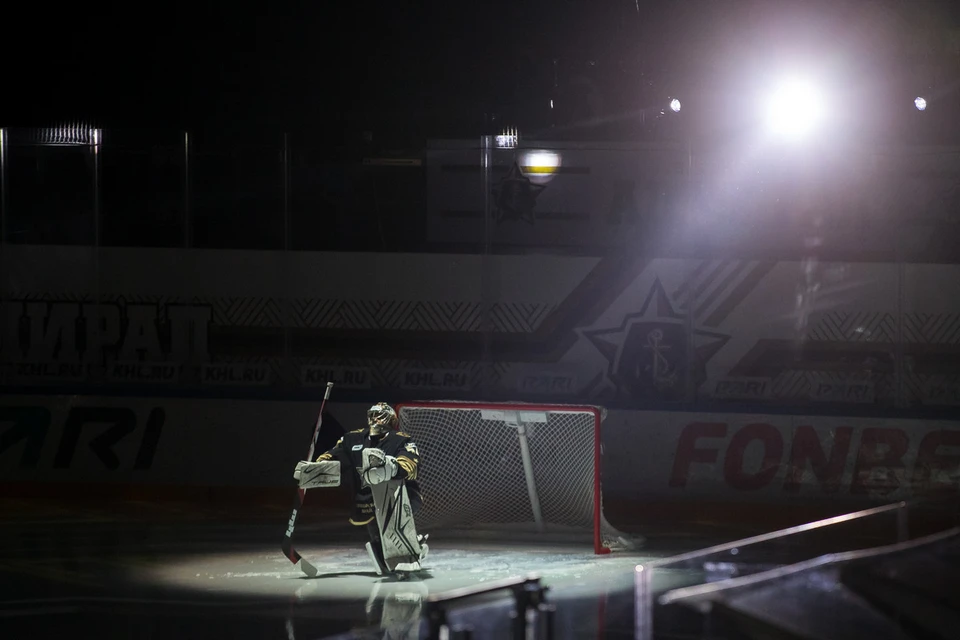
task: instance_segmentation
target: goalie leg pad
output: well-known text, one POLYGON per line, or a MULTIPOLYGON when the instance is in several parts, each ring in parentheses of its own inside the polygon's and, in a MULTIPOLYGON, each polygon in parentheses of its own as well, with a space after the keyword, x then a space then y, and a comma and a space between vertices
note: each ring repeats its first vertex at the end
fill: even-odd
POLYGON ((341 465, 339 460, 326 460, 317 462, 311 462, 303 461, 298 463, 293 476, 299 483, 299 487, 304 489, 328 487, 339 487, 341 479, 341 465))
POLYGON ((419 563, 424 550, 417 534, 411 506, 405 483, 398 480, 392 480, 371 487, 376 509, 376 515, 385 563, 390 571, 415 571, 421 568, 419 563))

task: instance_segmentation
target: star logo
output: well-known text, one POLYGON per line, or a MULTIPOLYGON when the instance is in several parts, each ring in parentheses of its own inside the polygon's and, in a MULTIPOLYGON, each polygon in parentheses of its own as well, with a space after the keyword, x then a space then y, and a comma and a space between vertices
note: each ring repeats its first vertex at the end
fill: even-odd
POLYGON ((688 332, 685 326, 686 314, 675 309, 658 278, 647 296, 639 312, 626 315, 619 327, 582 332, 608 361, 607 378, 615 385, 618 395, 635 399, 682 400, 684 396, 684 381, 691 365, 695 388, 706 380, 705 364, 729 339, 728 335, 696 328, 692 334, 693 344, 688 344, 688 332))
POLYGON ((534 208, 536 204, 536 199, 546 187, 542 185, 533 184, 520 170, 519 165, 515 162, 509 171, 492 190, 495 209, 494 215, 498 223, 505 220, 523 220, 533 225, 535 219, 534 208))

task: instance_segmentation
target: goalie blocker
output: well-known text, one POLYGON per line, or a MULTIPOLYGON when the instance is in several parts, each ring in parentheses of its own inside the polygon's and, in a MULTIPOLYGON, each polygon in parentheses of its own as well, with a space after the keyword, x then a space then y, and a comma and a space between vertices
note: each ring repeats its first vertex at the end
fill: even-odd
POLYGON ((341 481, 341 466, 339 460, 325 460, 316 462, 303 461, 298 463, 293 476, 298 481, 300 489, 340 487, 341 481))

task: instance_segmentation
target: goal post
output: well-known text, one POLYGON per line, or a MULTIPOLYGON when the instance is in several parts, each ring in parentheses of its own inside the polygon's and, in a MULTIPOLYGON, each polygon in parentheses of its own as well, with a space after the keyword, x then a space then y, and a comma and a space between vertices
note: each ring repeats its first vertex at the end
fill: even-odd
POLYGON ((411 435, 423 459, 419 475, 424 501, 417 518, 418 529, 451 529, 529 531, 544 534, 592 534, 594 550, 599 554, 608 553, 621 534, 606 522, 602 512, 601 472, 602 456, 601 426, 606 413, 602 407, 583 405, 428 401, 397 404, 400 430, 411 435))

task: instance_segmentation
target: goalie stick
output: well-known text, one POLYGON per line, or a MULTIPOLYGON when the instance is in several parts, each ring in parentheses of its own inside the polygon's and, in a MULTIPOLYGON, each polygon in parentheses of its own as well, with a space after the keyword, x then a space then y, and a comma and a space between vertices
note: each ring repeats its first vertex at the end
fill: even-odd
MULTIPOLYGON (((317 569, 297 552, 293 547, 292 538, 300 510, 304 500, 306 489, 298 488, 292 511, 281 548, 285 556, 294 564, 300 563, 301 570, 309 577, 315 577, 318 573, 317 569)), ((326 389, 311 440, 306 459, 312 461, 317 438, 322 424, 323 412, 326 401, 329 399, 334 382, 327 382, 326 389)))

